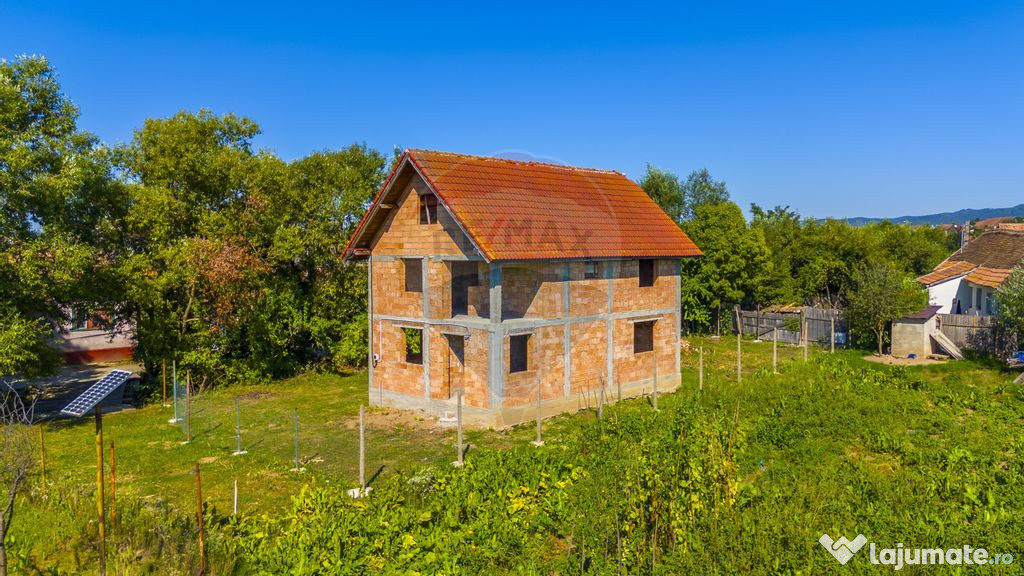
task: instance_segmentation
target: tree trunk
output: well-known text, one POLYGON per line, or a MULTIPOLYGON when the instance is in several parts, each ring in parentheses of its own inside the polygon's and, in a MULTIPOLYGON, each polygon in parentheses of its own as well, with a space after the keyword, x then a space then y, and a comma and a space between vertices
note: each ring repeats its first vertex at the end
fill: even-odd
POLYGON ((876 330, 877 347, 879 356, 883 356, 883 339, 884 331, 880 331, 876 330))
POLYGON ((6 548, 4 542, 0 541, 0 576, 7 576, 8 573, 7 568, 7 563, 6 548))

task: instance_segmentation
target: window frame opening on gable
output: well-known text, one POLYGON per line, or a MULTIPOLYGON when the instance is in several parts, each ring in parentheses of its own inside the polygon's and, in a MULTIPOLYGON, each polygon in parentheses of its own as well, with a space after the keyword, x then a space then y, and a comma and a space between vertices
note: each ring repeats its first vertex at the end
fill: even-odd
POLYGON ((654 286, 658 275, 657 272, 656 261, 652 259, 642 259, 638 261, 638 267, 639 287, 650 287, 654 286))
POLYGON ((405 345, 405 364, 423 365, 423 328, 407 327, 400 327, 405 345))
POLYGON ((584 261, 583 276, 584 280, 599 279, 600 277, 600 263, 596 261, 584 261))
POLYGON ((509 336, 509 374, 525 372, 529 370, 529 346, 531 334, 527 333, 525 334, 514 334, 509 336))
POLYGON ((654 351, 654 345, 655 327, 657 320, 651 320, 637 321, 633 322, 633 355, 654 351))
POLYGON ((423 293, 423 260, 418 258, 402 258, 404 277, 404 291, 408 293, 423 293))
POLYGON ((436 224, 438 221, 438 200, 437 196, 431 193, 419 195, 419 224, 436 224))

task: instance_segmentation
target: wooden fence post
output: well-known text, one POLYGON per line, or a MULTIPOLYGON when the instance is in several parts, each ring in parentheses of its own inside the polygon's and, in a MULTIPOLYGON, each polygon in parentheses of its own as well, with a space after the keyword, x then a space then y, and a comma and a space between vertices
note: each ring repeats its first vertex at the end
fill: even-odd
POLYGON ((835 319, 834 314, 830 319, 830 353, 835 353, 835 319))
POLYGON ((741 335, 739 332, 737 335, 737 383, 742 383, 742 358, 741 339, 741 335))
POLYGON ((110 479, 111 497, 110 516, 111 526, 113 527, 116 523, 116 486, 115 463, 115 447, 113 439, 110 444, 110 479))
POLYGON ((95 407, 96 439, 96 449, 97 471, 96 479, 97 481, 97 493, 96 500, 97 504, 99 545, 99 561, 100 575, 105 576, 106 572, 105 567, 105 531, 104 506, 103 450, 102 425, 102 416, 99 404, 95 407))
POLYGON ((808 323, 806 317, 802 317, 802 326, 803 352, 803 357, 804 361, 808 360, 808 323))
POLYGON ((773 330, 772 362, 773 370, 773 374, 778 374, 777 366, 778 360, 777 352, 778 334, 778 329, 776 326, 773 330))

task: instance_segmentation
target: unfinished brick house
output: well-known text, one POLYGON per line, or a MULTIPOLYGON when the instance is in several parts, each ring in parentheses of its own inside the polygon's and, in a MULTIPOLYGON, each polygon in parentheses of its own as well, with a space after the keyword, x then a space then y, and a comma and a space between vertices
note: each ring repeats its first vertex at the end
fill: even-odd
POLYGON ((640 187, 618 172, 410 149, 404 153, 354 233, 346 249, 346 259, 366 259, 369 270, 370 401, 374 404, 423 410, 440 416, 454 411, 458 392, 463 391, 464 418, 482 426, 505 427, 535 418, 538 392, 544 417, 597 403, 603 389, 606 402, 650 392, 656 380, 659 392, 674 390, 679 385, 680 259, 700 256, 698 248, 640 187))

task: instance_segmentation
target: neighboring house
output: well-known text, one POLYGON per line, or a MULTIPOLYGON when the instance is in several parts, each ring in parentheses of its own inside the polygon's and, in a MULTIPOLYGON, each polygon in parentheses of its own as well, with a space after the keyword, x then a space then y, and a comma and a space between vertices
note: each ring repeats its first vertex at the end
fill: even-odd
POLYGON ((1016 222, 1005 222, 997 225, 995 229, 1001 230, 1005 230, 1024 231, 1024 223, 1016 222))
POLYGON ((1002 224, 1015 222, 1015 217, 993 217, 979 220, 974 225, 975 230, 981 231, 998 228, 1002 224))
POLYGON ((532 420, 539 410, 546 416, 595 404, 604 401, 651 392, 655 379, 661 392, 679 386, 680 259, 700 256, 700 250, 639 186, 618 172, 409 149, 404 153, 346 246, 346 258, 367 259, 369 270, 370 402, 376 404, 424 410, 437 415, 454 415, 458 393, 463 392, 465 418, 478 424, 501 427, 532 420))
POLYGON ((994 314, 994 292, 1016 267, 1024 263, 1024 232, 1010 229, 994 229, 980 235, 937 266, 933 271, 916 280, 928 288, 930 304, 940 306, 936 313, 949 314, 963 314, 989 316, 994 314))
POLYGON ((131 359, 133 351, 132 331, 117 327, 116 317, 106 311, 77 307, 65 310, 71 322, 61 325, 56 336, 56 347, 62 354, 68 364, 79 364, 117 362, 131 359))

